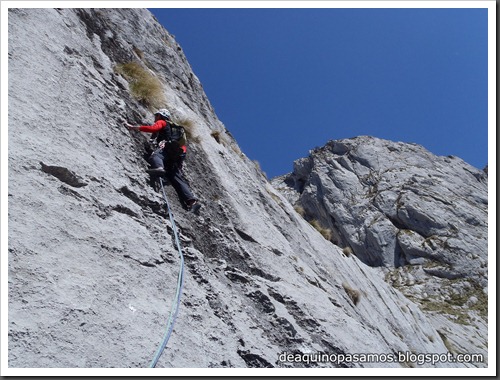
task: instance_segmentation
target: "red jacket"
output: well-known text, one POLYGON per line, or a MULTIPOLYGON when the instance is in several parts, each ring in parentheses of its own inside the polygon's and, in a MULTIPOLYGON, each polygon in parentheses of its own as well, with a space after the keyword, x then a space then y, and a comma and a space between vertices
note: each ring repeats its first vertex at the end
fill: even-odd
MULTIPOLYGON (((161 120, 156 121, 153 125, 147 126, 140 126, 139 129, 142 132, 154 133, 159 131, 167 126, 167 122, 164 120, 159 119, 161 120)), ((188 148, 185 145, 181 146, 181 150, 182 149, 185 154, 188 148)))
POLYGON ((145 132, 151 133, 158 132, 162 129, 167 126, 167 124, 165 120, 157 120, 153 125, 149 126, 140 126, 140 131, 145 132))

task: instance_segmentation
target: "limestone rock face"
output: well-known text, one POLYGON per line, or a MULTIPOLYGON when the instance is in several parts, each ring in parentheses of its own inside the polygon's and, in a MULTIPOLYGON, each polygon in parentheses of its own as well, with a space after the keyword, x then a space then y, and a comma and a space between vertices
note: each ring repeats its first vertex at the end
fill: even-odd
POLYGON ((279 186, 279 180, 284 181, 286 186, 295 190, 296 194, 291 196, 292 203, 299 200, 306 213, 317 218, 324 226, 336 231, 337 243, 350 246, 358 257, 371 266, 390 266, 394 267, 431 261, 452 264, 450 268, 443 269, 447 277, 462 276, 471 272, 478 274, 487 272, 481 269, 487 258, 487 209, 488 203, 487 174, 473 167, 456 157, 437 157, 420 146, 394 142, 363 136, 354 139, 331 141, 324 147, 316 150, 308 157, 295 162, 294 172, 273 182, 279 186), (478 257, 470 257, 471 252, 476 252, 478 257))
MULTIPOLYGON (((297 160, 292 173, 273 180, 273 184, 301 211, 305 218, 330 231, 331 241, 352 252, 365 263, 371 266, 386 268, 386 279, 412 299, 417 300, 426 311, 440 311, 459 324, 460 332, 464 325, 484 326, 487 312, 488 212, 488 178, 486 172, 478 170, 457 157, 438 157, 418 145, 384 140, 366 136, 329 142, 324 147, 313 150, 309 157, 297 160)), ((481 326, 478 331, 486 332, 481 326)))
MULTIPOLYGON (((183 209, 171 185, 166 187, 185 257, 185 279, 180 309, 172 336, 157 366, 162 367, 459 367, 487 366, 486 347, 479 349, 482 336, 453 341, 449 318, 437 321, 386 280, 387 270, 366 264, 392 263, 397 269, 424 260, 440 264, 430 269, 448 279, 462 274, 467 261, 450 268, 441 264, 463 251, 463 244, 482 246, 484 219, 474 211, 475 203, 487 202, 482 175, 455 159, 449 160, 465 167, 461 173, 478 189, 471 195, 476 201, 463 202, 447 194, 433 193, 433 197, 451 204, 440 213, 453 216, 452 209, 468 217, 445 220, 431 213, 432 196, 420 205, 413 202, 434 180, 443 182, 449 177, 422 169, 406 180, 400 179, 386 161, 379 173, 370 169, 373 164, 360 150, 359 160, 348 158, 349 142, 340 143, 318 173, 309 158, 296 168, 318 179, 304 182, 300 192, 292 191, 295 198, 303 198, 309 213, 338 214, 335 245, 304 220, 245 155, 217 117, 177 42, 145 9, 9 9, 8 104, 8 253, 8 292, 8 363, 11 368, 106 367, 147 367, 163 335, 177 283, 179 259, 161 194, 146 174, 145 145, 150 135, 126 130, 122 123, 152 124, 152 100, 132 95, 135 83, 120 72, 119 65, 135 61, 160 84, 162 105, 190 130, 185 176, 204 206, 197 215, 183 209), (279 359, 283 352, 308 355, 321 352, 332 354, 376 353, 390 355, 400 352, 443 353, 464 351, 484 353, 485 363, 413 363, 406 360, 386 362, 287 362, 279 359), (370 229, 347 204, 334 203, 333 193, 364 200, 356 208, 372 217, 370 229), (371 184, 373 194, 385 195, 369 198, 358 183, 371 184), (475 227, 465 240, 461 223, 475 227), (437 245, 456 247, 451 253, 433 249, 437 245), (398 185, 417 189, 398 196, 398 185), (340 246, 350 244, 356 255, 347 255, 340 246), (339 186, 322 186, 319 178, 336 182, 339 186), (375 219, 375 204, 381 216, 375 219)), ((481 266, 473 269, 479 285, 483 284, 481 266)), ((468 299, 471 305, 482 304, 484 298, 468 299)), ((432 165, 415 156, 415 165, 432 165)), ((403 279, 403 273, 393 272, 391 276, 403 279)), ((479 250, 475 252, 483 261, 487 258, 479 250)))

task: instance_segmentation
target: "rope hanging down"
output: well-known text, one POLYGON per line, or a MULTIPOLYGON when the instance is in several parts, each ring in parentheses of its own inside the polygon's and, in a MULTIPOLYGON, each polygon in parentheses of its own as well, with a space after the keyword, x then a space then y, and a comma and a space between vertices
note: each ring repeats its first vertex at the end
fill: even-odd
POLYGON ((176 293, 172 305, 169 318, 163 339, 158 348, 153 359, 150 364, 149 368, 154 368, 163 352, 167 344, 173 329, 179 308, 183 285, 184 267, 184 258, 174 217, 171 211, 167 196, 166 195, 163 180, 160 176, 160 182, 164 199, 168 212, 173 231, 180 260, 180 265, 176 293))

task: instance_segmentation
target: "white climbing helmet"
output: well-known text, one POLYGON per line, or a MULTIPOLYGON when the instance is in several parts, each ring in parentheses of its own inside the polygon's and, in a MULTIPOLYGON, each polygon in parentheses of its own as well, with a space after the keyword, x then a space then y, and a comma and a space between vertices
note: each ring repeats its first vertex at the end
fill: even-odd
POLYGON ((170 112, 166 109, 160 109, 153 114, 155 115, 159 115, 168 120, 171 120, 171 116, 170 112))

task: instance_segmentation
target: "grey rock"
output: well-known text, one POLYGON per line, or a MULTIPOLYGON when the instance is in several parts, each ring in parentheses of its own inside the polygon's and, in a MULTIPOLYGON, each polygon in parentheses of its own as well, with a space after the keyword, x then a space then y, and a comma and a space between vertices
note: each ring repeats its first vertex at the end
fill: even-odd
MULTIPOLYGON (((157 367, 197 368, 220 367, 403 367, 409 363, 295 363, 279 361, 280 353, 393 353, 398 352, 445 353, 449 350, 436 325, 447 335, 451 325, 447 318, 436 322, 405 295, 384 281, 385 271, 362 263, 363 247, 396 247, 398 227, 367 214, 375 230, 360 229, 353 210, 330 202, 330 195, 363 196, 365 189, 359 182, 376 184, 368 152, 358 152, 359 159, 332 160, 333 167, 322 165, 316 176, 323 179, 329 171, 338 170, 342 177, 331 176, 339 188, 304 181, 302 193, 308 207, 328 215, 339 209, 338 236, 348 242, 345 232, 356 234, 359 240, 351 245, 357 256, 345 254, 304 220, 245 155, 217 117, 177 42, 146 9, 23 9, 9 9, 8 80, 9 105, 8 218, 8 363, 10 368, 118 368, 147 367, 163 335, 177 283, 180 262, 161 195, 145 174, 144 145, 150 136, 125 130, 123 122, 150 124, 152 110, 131 95, 129 82, 115 70, 117 64, 137 60, 161 81, 166 106, 172 110, 175 118, 189 124, 191 134, 185 175, 204 206, 198 215, 184 211, 170 185, 166 189, 182 240, 185 262, 185 282, 176 326, 157 367), (318 191, 323 191, 325 203, 319 205, 318 191)), ((433 231, 453 230, 432 215, 427 204, 411 206, 412 195, 405 193, 405 206, 395 210, 389 206, 397 191, 386 191, 376 202, 394 220, 401 220, 422 232, 431 218, 433 231)), ((471 204, 463 210, 479 233, 484 222, 471 204)), ((426 257, 414 242, 406 242, 409 257, 426 257)), ((380 181, 379 188, 397 189, 397 175, 380 181)), ((462 236, 454 231, 447 243, 459 252, 462 236)), ((442 367, 486 366, 484 362, 471 364, 443 362, 434 365, 442 367)), ((369 260, 385 263, 391 256, 375 253, 369 260)), ((487 203, 487 195, 477 190, 473 198, 487 203)), ((468 172, 479 190, 484 180, 468 172)), ((411 275, 416 284, 427 273, 423 271, 411 275)), ((297 167, 306 175, 310 159, 297 167)), ((350 148, 347 142, 334 148, 337 152, 350 148)), ((460 347, 471 348, 472 343, 462 339, 460 347)), ((469 237, 468 244, 477 244, 476 235, 469 237)), ((447 257, 447 253, 431 251, 431 255, 447 257)), ((404 272, 390 274, 404 281, 404 272)), ((355 207, 362 213, 367 200, 355 207)), ((417 174, 426 177, 424 167, 417 174)), ((449 221, 460 228, 459 220, 449 221)))
MULTIPOLYGON (((388 141, 368 136, 328 142, 324 147, 311 151, 309 157, 296 160, 293 173, 273 179, 273 183, 302 213, 307 220, 314 220, 323 228, 331 230, 332 241, 342 247, 350 247, 356 256, 370 266, 385 268, 387 280, 410 298, 420 303, 423 309, 432 314, 438 311, 456 324, 448 330, 457 333, 449 342, 466 333, 464 325, 478 327, 476 333, 484 340, 486 336, 487 298, 483 291, 487 287, 488 237, 488 172, 478 170, 457 157, 440 157, 415 144, 388 141)), ((480 344, 475 350, 484 350, 480 344)))

